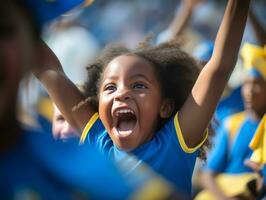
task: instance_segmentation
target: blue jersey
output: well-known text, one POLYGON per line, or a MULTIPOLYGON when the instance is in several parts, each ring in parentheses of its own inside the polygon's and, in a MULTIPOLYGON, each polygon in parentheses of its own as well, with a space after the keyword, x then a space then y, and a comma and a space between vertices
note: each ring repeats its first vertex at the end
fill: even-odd
POLYGON ((223 123, 224 119, 236 113, 240 112, 244 110, 244 105, 241 93, 241 86, 238 86, 238 87, 232 90, 228 96, 222 98, 222 99, 217 106, 216 110, 214 114, 214 118, 216 123, 212 123, 214 129, 220 128, 218 127, 223 123))
POLYGON ((207 165, 205 170, 209 170, 218 173, 229 173, 234 174, 251 172, 252 170, 244 165, 244 160, 249 159, 252 153, 251 149, 249 148, 249 144, 254 135, 256 129, 258 125, 259 121, 251 119, 246 112, 242 112, 234 115, 225 120, 225 121, 216 134, 214 143, 213 148, 208 157, 207 165))
POLYGON ((125 199, 133 192, 134 188, 130 187, 123 177, 113 164, 106 160, 104 156, 100 154, 92 148, 85 145, 81 147, 77 145, 77 142, 71 142, 65 143, 59 142, 55 142, 52 138, 51 134, 47 135, 37 130, 29 129, 24 129, 20 138, 9 150, 0 154, 0 199, 62 199, 66 200, 83 198, 88 199, 125 199))
POLYGON ((97 112, 89 121, 83 132, 81 138, 81 142, 85 142, 94 145, 101 151, 118 162, 121 163, 128 160, 129 153, 137 157, 138 161, 134 163, 128 171, 129 172, 143 163, 147 163, 154 171, 161 175, 167 180, 175 185, 176 189, 187 194, 191 194, 191 179, 196 158, 198 155, 198 148, 203 144, 204 140, 199 145, 194 148, 187 147, 184 141, 179 125, 177 115, 168 121, 154 136, 151 140, 130 152, 126 152, 118 148, 112 141, 102 123, 98 117, 97 112))

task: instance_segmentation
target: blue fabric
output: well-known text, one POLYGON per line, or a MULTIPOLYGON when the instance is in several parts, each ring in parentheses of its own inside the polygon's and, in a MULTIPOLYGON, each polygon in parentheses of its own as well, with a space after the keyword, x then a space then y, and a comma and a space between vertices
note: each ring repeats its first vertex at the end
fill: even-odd
POLYGON ((197 59, 201 61, 208 62, 212 55, 214 47, 214 42, 212 41, 207 40, 202 42, 194 49, 193 54, 197 59))
POLYGON ((105 129, 101 121, 98 119, 93 125, 88 134, 85 142, 94 145, 104 153, 118 162, 124 162, 130 154, 134 155, 138 158, 139 162, 135 162, 135 164, 130 166, 129 172, 143 163, 147 164, 156 172, 161 175, 167 180, 175 186, 177 190, 185 193, 186 194, 191 194, 191 179, 198 151, 196 151, 193 153, 188 153, 184 152, 179 143, 174 125, 174 119, 169 120, 164 126, 161 130, 156 133, 153 139, 135 149, 131 152, 126 152, 116 147, 113 143, 111 139, 105 129))
POLYGON ((45 133, 52 133, 52 122, 44 116, 42 114, 38 113, 36 113, 36 119, 38 123, 38 124, 45 133))
POLYGON ((47 199, 51 200, 56 199, 61 199, 65 200, 72 199, 77 199, 80 197, 87 199, 125 199, 134 190, 127 183, 122 176, 116 169, 114 165, 108 161, 94 149, 85 145, 81 147, 76 145, 77 141, 71 141, 67 143, 55 142, 50 135, 47 135, 36 130, 29 129, 25 129, 20 139, 15 146, 5 153, 0 154, 0 199, 47 199))
POLYGON ((44 25, 47 22, 57 17, 66 12, 83 3, 84 3, 84 0, 24 0, 27 4, 28 5, 30 10, 34 15, 35 18, 40 26, 44 25))
POLYGON ((251 67, 248 71, 248 76, 259 78, 264 79, 263 74, 262 76, 261 72, 259 72, 254 66, 252 69, 251 67))
POLYGON ((244 165, 244 160, 249 159, 253 151, 249 148, 249 144, 254 135, 254 134, 259 122, 252 120, 247 115, 242 124, 235 134, 231 142, 230 140, 229 131, 224 123, 218 130, 217 134, 214 139, 214 143, 213 148, 208 156, 207 164, 204 170, 209 170, 218 173, 228 173, 235 174, 248 172, 252 172, 252 170, 244 165))
POLYGON ((214 117, 215 118, 214 123, 212 123, 214 130, 215 130, 223 123, 224 119, 235 113, 237 113, 244 110, 244 105, 241 93, 241 87, 243 86, 238 86, 238 87, 232 90, 230 94, 222 99, 219 103, 217 107, 215 112, 214 117))

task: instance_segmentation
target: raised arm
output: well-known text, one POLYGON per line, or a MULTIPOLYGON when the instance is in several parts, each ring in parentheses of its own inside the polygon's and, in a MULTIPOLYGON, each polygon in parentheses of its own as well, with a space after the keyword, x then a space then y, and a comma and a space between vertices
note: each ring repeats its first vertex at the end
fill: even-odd
POLYGON ((58 59, 52 51, 44 42, 40 41, 40 47, 39 49, 40 53, 40 57, 38 65, 33 71, 33 73, 40 81, 44 86, 48 92, 50 96, 64 116, 69 123, 74 127, 82 131, 89 119, 95 112, 90 106, 91 105, 85 104, 82 108, 75 110, 77 111, 72 111, 72 108, 79 103, 84 100, 84 96, 72 82, 67 77, 64 72, 58 59))
POLYGON ((181 36, 188 25, 190 20, 191 20, 192 15, 195 8, 200 2, 205 1, 203 0, 182 0, 180 6, 168 28, 169 33, 169 37, 168 40, 172 40, 181 36))
POLYGON ((263 46, 266 44, 266 30, 258 19, 253 10, 251 9, 250 8, 249 17, 250 21, 252 26, 254 30, 255 35, 260 45, 263 46))
POLYGON ((205 131, 214 112, 226 84, 235 65, 245 26, 249 8, 250 0, 228 0, 227 5, 223 19, 216 37, 214 51, 212 56, 208 63, 204 67, 199 76, 193 88, 191 93, 179 112, 179 123, 186 143, 189 147, 193 147, 199 143, 202 139, 204 137, 205 131), (190 126, 192 122, 194 126, 190 126))

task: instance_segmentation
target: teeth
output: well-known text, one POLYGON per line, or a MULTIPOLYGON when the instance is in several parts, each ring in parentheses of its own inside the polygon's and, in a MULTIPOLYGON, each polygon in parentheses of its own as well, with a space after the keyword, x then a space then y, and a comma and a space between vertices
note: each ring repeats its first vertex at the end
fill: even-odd
POLYGON ((134 112, 132 110, 128 109, 119 109, 121 110, 117 110, 115 114, 116 114, 117 117, 119 114, 126 113, 130 113, 134 114, 134 112))

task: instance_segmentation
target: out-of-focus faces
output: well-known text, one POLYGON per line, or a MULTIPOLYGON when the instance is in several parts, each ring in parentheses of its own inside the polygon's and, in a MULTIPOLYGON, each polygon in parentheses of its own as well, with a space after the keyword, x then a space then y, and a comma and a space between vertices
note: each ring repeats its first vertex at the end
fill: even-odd
POLYGON ((244 100, 245 106, 247 109, 251 109, 255 111, 256 113, 261 115, 266 112, 266 81, 262 78, 260 78, 252 76, 247 76, 242 88, 242 95, 244 100))
POLYGON ((54 112, 52 126, 52 132, 53 136, 55 139, 66 140, 72 138, 78 138, 80 137, 80 133, 72 127, 70 125, 65 119, 57 107, 54 104, 54 112))
POLYGON ((34 66, 35 50, 35 45, 36 37, 34 37, 33 29, 32 25, 23 10, 15 5, 12 1, 2 1, 0 8, 0 96, 0 120, 5 119, 7 115, 13 114, 15 110, 17 92, 20 80, 24 74, 30 67, 34 66))

